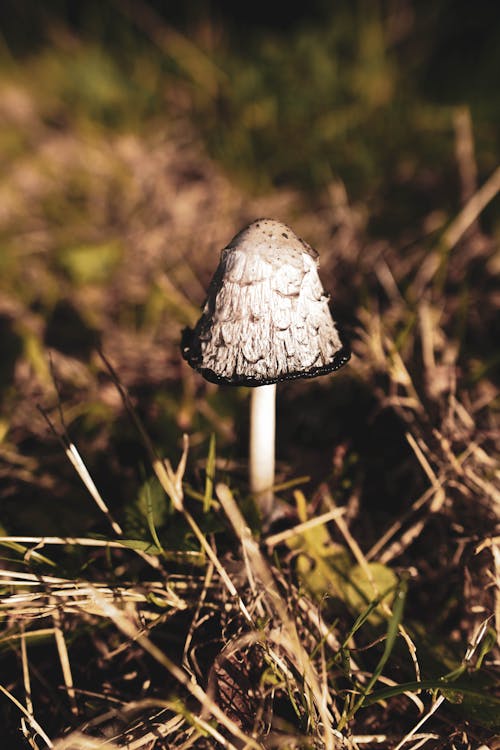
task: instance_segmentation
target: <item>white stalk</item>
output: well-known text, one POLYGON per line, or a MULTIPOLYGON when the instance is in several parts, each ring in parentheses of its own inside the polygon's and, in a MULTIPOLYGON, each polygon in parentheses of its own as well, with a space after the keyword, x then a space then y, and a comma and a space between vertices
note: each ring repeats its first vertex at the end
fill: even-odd
POLYGON ((276 383, 252 388, 250 414, 250 422, 249 475, 251 492, 256 496, 256 500, 264 518, 268 518, 271 513, 274 499, 273 490, 275 471, 275 423, 276 401, 276 383))

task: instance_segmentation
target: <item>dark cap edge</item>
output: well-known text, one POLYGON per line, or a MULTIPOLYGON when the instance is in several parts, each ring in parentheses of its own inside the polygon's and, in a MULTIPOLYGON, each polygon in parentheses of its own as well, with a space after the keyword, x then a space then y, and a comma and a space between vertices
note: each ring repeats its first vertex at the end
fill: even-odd
POLYGON ((235 375, 230 378, 225 378, 218 375, 209 368, 200 368, 195 366, 183 352, 184 356, 188 363, 208 381, 220 385, 224 385, 254 387, 273 384, 289 380, 308 379, 328 374, 337 370, 344 366, 349 360, 351 356, 350 350, 345 346, 334 355, 333 360, 329 363, 320 367, 313 367, 307 370, 290 372, 275 378, 251 378, 235 375))

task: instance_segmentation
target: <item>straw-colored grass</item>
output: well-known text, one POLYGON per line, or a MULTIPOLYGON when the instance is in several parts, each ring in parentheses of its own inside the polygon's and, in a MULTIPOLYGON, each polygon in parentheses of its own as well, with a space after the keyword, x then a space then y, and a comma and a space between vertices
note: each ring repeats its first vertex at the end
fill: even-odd
MULTIPOLYGON (((353 61, 353 102, 334 118, 327 112, 308 144, 314 197, 291 187, 250 194, 207 155, 204 143, 228 166, 241 148, 243 172, 277 126, 275 92, 249 107, 250 92, 267 83, 257 61, 235 96, 217 55, 146 14, 140 17, 157 53, 139 48, 129 80, 106 52, 59 29, 34 59, 4 62, 0 79, 0 116, 4 161, 0 185, 0 329, 3 347, 0 368, 0 522, 0 715, 9 746, 86 750, 93 748, 392 748, 494 748, 499 725, 500 529, 498 397, 493 329, 498 306, 495 222, 484 215, 498 202, 498 167, 477 165, 473 120, 467 107, 416 108, 415 137, 448 134, 456 168, 455 195, 382 240, 371 229, 366 201, 352 200, 348 182, 321 163, 322 149, 346 147, 344 170, 349 174, 350 127, 357 143, 374 118, 373 148, 383 106, 399 79, 376 18, 362 23, 362 38, 372 52, 353 61), (247 392, 206 383, 183 362, 179 348, 181 328, 195 321, 220 250, 242 225, 264 214, 287 222, 320 252, 322 279, 354 350, 350 365, 333 377, 281 385, 278 400, 278 462, 275 493, 284 510, 280 524, 263 531, 246 479, 247 392), (225 142, 214 140, 215 94, 230 100, 225 142), (250 136, 234 125, 244 113, 250 136)), ((280 142, 265 177, 244 182, 268 188, 284 169, 286 150, 280 142)), ((333 36, 312 61, 334 86, 333 36)), ((265 49, 265 59, 290 60, 285 79, 301 71, 294 56, 274 40, 265 49)), ((288 132, 299 132, 308 96, 291 111, 288 132)), ((136 24, 138 3, 122 3, 129 23, 136 24)), ((294 139, 293 184, 302 170, 294 139)), ((297 44, 316 49, 310 30, 297 44)), ((398 175, 414 168, 402 159, 398 175)), ((376 159, 388 158, 386 142, 376 159)))

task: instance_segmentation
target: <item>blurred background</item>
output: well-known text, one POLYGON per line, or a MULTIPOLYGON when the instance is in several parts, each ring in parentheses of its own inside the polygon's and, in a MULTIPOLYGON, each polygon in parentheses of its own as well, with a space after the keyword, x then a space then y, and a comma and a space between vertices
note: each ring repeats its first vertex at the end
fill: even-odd
MULTIPOLYGON (((387 392, 379 363, 363 337, 367 320, 383 320, 418 383, 423 379, 415 310, 422 293, 428 294, 438 313, 447 349, 469 386, 490 377, 498 364, 493 277, 498 273, 499 202, 494 195, 438 275, 424 261, 447 256, 440 241, 447 226, 498 166, 500 106, 500 6, 490 2, 391 0, 310 1, 295 9, 259 0, 250 4, 202 0, 173 3, 149 0, 52 1, 4 0, 0 6, 0 453, 2 521, 9 532, 63 533, 97 524, 97 517, 36 407, 40 403, 57 419, 56 385, 62 399, 67 427, 112 506, 123 508, 137 496, 145 460, 96 351, 102 348, 131 392, 155 442, 164 453, 176 457, 182 430, 192 433, 193 457, 206 455, 209 433, 216 433, 218 447, 236 474, 246 450, 246 391, 207 385, 182 362, 179 350, 181 329, 196 320, 220 250, 244 224, 262 215, 284 220, 320 252, 322 278, 338 320, 351 337, 356 354, 349 374, 284 387, 280 399, 279 451, 282 478, 305 471, 318 480, 340 473, 344 454, 356 465, 362 455, 366 503, 384 495, 384 514, 399 503, 410 453, 395 415, 373 412, 381 391, 387 392), (383 478, 378 470, 381 460, 392 468, 383 478)), ((415 468, 411 478, 416 493, 422 476, 415 468)))

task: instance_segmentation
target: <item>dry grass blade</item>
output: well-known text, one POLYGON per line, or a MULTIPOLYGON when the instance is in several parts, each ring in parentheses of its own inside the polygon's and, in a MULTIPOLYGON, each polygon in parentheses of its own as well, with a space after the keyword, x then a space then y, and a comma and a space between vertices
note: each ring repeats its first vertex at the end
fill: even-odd
POLYGON ((486 181, 469 199, 462 209, 453 220, 443 234, 437 248, 422 264, 415 281, 415 288, 419 289, 421 293, 426 289, 439 270, 451 251, 474 223, 488 204, 496 197, 500 190, 500 167, 497 167, 486 181))
POLYGON ((121 746, 110 740, 95 739, 79 731, 75 731, 55 742, 53 746, 54 750, 100 750, 104 747, 108 750, 120 750, 121 746))
POLYGON ((25 692, 26 708, 29 714, 33 715, 33 705, 31 695, 31 684, 27 651, 25 634, 24 629, 24 625, 21 625, 20 639, 21 645, 21 654, 23 673, 23 679, 25 692))
POLYGON ((219 707, 193 679, 190 675, 178 666, 142 632, 133 621, 106 599, 102 598, 96 589, 95 597, 97 602, 110 620, 112 620, 116 627, 131 640, 136 642, 173 676, 177 682, 193 696, 206 711, 210 714, 236 738, 243 742, 246 747, 258 750, 262 746, 243 732, 236 723, 225 714, 219 707))
POLYGON ((380 555, 381 551, 393 537, 401 531, 404 524, 416 512, 427 503, 431 501, 435 491, 433 486, 424 493, 412 504, 411 509, 389 527, 366 554, 366 559, 371 560, 376 558, 384 563, 388 562, 403 551, 418 535, 421 531, 423 527, 423 522, 416 524, 410 532, 407 532, 407 536, 395 542, 386 553, 380 555))
MULTIPOLYGON (((355 559, 360 567, 363 571, 372 588, 375 597, 380 597, 380 592, 377 587, 367 560, 359 545, 351 533, 345 521, 340 514, 333 516, 334 521, 345 540, 355 559)), ((323 485, 321 488, 321 495, 324 502, 333 510, 339 510, 336 506, 333 498, 327 486, 323 485)))
POLYGON ((310 519, 309 519, 281 532, 269 535, 265 539, 265 544, 270 548, 274 547, 298 535, 319 525, 322 525, 341 516, 345 511, 341 508, 334 508, 332 510, 310 519))
MULTIPOLYGON (((103 539, 96 539, 88 537, 66 537, 44 536, 26 536, 4 536, 0 537, 0 545, 23 544, 32 544, 36 545, 25 553, 29 557, 46 545, 87 547, 113 549, 125 551, 129 551, 133 554, 137 554, 142 550, 137 550, 134 545, 127 542, 128 540, 118 541, 103 539)), ((174 551, 165 552, 166 556, 172 559, 176 559, 180 562, 201 562, 201 553, 196 551, 188 550, 183 550, 182 552, 174 551)), ((149 563, 150 556, 146 555, 145 560, 149 563)))
POLYGON ((24 716, 29 724, 37 734, 39 734, 49 748, 53 748, 54 746, 51 740, 40 725, 35 718, 4 686, 0 684, 0 690, 19 710, 24 716))
POLYGON ((435 701, 431 707, 427 712, 417 723, 410 731, 406 733, 399 743, 395 746, 394 750, 401 750, 401 748, 413 738, 418 731, 438 710, 444 701, 445 700, 443 696, 439 696, 435 701))
POLYGON ((71 667, 68 651, 62 627, 60 611, 56 602, 52 612, 52 617, 54 624, 54 634, 65 685, 71 711, 74 715, 78 715, 78 709, 76 701, 76 697, 71 667))
POLYGON ((216 488, 216 493, 227 516, 231 523, 244 551, 244 556, 251 570, 250 577, 258 581, 263 593, 263 600, 269 613, 279 624, 281 630, 280 644, 285 650, 289 659, 299 674, 304 676, 304 681, 322 725, 322 737, 326 750, 334 750, 343 738, 333 730, 333 719, 322 690, 320 680, 313 667, 310 656, 306 652, 298 634, 296 626, 280 594, 270 569, 253 538, 243 517, 240 512, 228 487, 219 483, 216 488))
POLYGON ((487 205, 493 200, 500 190, 500 167, 497 167, 480 189, 471 197, 462 210, 456 217, 450 225, 444 234, 441 241, 442 246, 447 250, 453 248, 466 231, 478 217, 487 205))
POLYGON ((215 554, 195 520, 184 505, 184 496, 182 482, 185 470, 189 446, 188 435, 183 435, 183 452, 176 471, 174 471, 168 459, 160 460, 151 441, 129 398, 128 394, 111 365, 102 353, 99 353, 108 370, 128 412, 137 428, 148 452, 153 468, 160 483, 164 490, 170 498, 176 510, 183 514, 207 556, 217 570, 229 592, 238 602, 239 608, 249 624, 253 625, 252 619, 244 603, 239 596, 236 588, 215 554))
POLYGON ((69 439, 66 430, 61 434, 57 431, 53 423, 44 409, 38 404, 38 409, 42 415, 54 436, 58 439, 62 446, 68 459, 81 479, 84 485, 100 510, 101 510, 108 520, 114 532, 120 537, 123 533, 121 527, 111 514, 107 505, 98 490, 83 461, 75 445, 69 439))
MULTIPOLYGON (((21 591, 0 597, 0 611, 6 616, 13 616, 17 619, 30 619, 51 617, 60 609, 66 613, 78 612, 103 617, 105 613, 96 601, 95 592, 99 592, 100 602, 105 600, 118 603, 123 607, 146 607, 152 597, 172 612, 185 609, 187 605, 170 587, 165 587, 164 583, 146 582, 139 584, 122 584, 114 586, 81 580, 74 580, 21 572, 0 570, 0 579, 3 583, 12 587, 19 587, 21 591)), ((143 611, 143 616, 147 616, 147 612, 143 611)))
MULTIPOLYGON (((379 598, 381 593, 378 588, 374 579, 368 562, 360 547, 352 535, 346 523, 342 517, 337 516, 333 519, 349 547, 358 564, 363 571, 373 590, 374 597, 379 598)), ((420 668, 417 657, 417 651, 414 643, 408 632, 402 623, 399 623, 398 629, 406 644, 414 666, 416 681, 420 680, 420 668)), ((335 505, 334 501, 325 485, 322 489, 322 495, 328 506, 335 505)), ((381 602, 381 606, 389 617, 393 614, 387 602, 381 602)))
POLYGON ((196 609, 189 628, 184 645, 183 651, 182 662, 183 666, 189 671, 194 671, 189 661, 189 656, 192 640, 201 611, 205 603, 208 594, 208 590, 214 573, 215 567, 212 563, 209 562, 206 572, 203 587, 197 603, 196 609))

